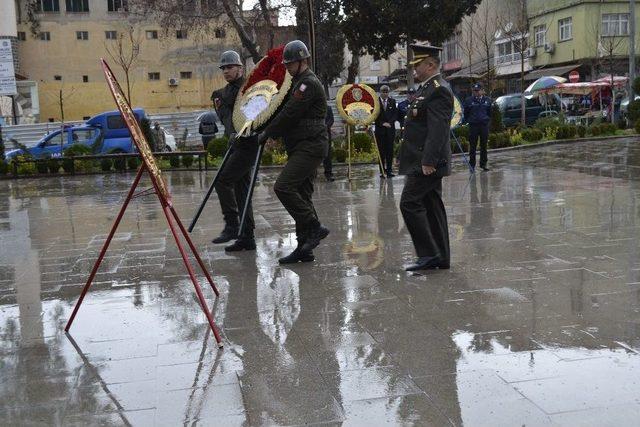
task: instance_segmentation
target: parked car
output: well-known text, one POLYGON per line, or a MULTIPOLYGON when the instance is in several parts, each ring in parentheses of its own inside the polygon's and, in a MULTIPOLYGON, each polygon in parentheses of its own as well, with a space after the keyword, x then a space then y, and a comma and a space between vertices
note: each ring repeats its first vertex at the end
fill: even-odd
MULTIPOLYGON (((509 94, 497 98, 495 102, 501 113, 504 127, 513 127, 521 124, 521 94, 509 94)), ((533 125, 538 118, 553 115, 550 111, 555 111, 556 115, 560 109, 561 101, 558 95, 550 95, 552 102, 548 106, 542 105, 539 101, 537 96, 530 99, 525 98, 525 119, 527 127, 533 125)))
MULTIPOLYGON (((118 110, 102 113, 91 118, 85 124, 77 126, 68 126, 45 135, 34 147, 28 148, 27 152, 35 158, 61 157, 65 149, 74 144, 82 144, 90 147, 95 154, 127 153, 132 153, 137 150, 132 142, 130 133, 118 110)), ((8 150, 5 154, 7 162, 16 156, 24 153, 23 149, 8 150)), ((134 115, 139 122, 146 116, 143 109, 133 109, 134 115)), ((172 149, 175 149, 175 138, 172 139, 172 149)), ((167 138, 167 145, 170 145, 170 138, 167 138)))
POLYGON ((169 152, 175 151, 177 150, 177 146, 175 137, 171 134, 164 128, 162 128, 165 138, 165 147, 162 148, 162 151, 169 152))

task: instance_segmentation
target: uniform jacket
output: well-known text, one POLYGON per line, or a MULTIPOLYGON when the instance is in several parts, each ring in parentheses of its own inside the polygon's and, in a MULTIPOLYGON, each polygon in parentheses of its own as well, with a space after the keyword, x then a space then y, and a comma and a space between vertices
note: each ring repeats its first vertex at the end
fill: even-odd
POLYGON ((324 90, 320 81, 312 71, 308 69, 293 78, 293 82, 285 103, 263 131, 270 138, 284 137, 285 148, 289 154, 298 149, 304 149, 312 154, 316 154, 320 157, 324 157, 327 147, 328 136, 325 121, 327 114, 327 104, 324 90))
POLYGON ((384 127, 383 128, 383 123, 390 123, 392 127, 391 128, 393 131, 395 128, 395 121, 398 120, 398 110, 396 100, 390 97, 387 100, 387 107, 385 110, 383 100, 379 97, 380 108, 380 112, 378 116, 375 121, 376 130, 383 129, 389 129, 384 127))
POLYGON ((488 96, 477 97, 471 96, 466 99, 464 103, 464 119, 466 123, 473 124, 489 124, 491 117, 492 100, 488 96))
POLYGON ((404 127, 405 118, 408 112, 409 106, 411 104, 409 100, 405 98, 405 100, 399 103, 398 106, 398 122, 400 123, 401 127, 404 127))
POLYGON ((422 165, 436 167, 438 176, 442 177, 450 174, 451 168, 450 123, 453 112, 453 95, 447 82, 438 74, 422 84, 416 93, 416 99, 410 106, 405 123, 403 141, 400 148, 399 161, 399 172, 403 175, 422 175, 422 165))
POLYGON ((229 83, 223 88, 213 92, 211 98, 215 106, 215 98, 220 98, 221 104, 217 109, 217 113, 224 127, 224 135, 228 137, 236 131, 233 124, 233 110, 237 96, 244 82, 244 77, 241 78, 229 83))

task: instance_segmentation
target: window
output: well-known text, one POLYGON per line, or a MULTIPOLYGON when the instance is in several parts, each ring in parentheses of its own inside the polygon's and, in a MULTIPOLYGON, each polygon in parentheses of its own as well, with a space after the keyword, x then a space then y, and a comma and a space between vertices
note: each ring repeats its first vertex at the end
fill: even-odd
POLYGON ((88 40, 88 32, 86 31, 76 31, 76 36, 77 40, 88 40))
POLYGON ((69 130, 62 131, 64 132, 59 131, 53 132, 49 138, 45 142, 45 146, 49 147, 54 146, 59 146, 68 143, 69 130))
POLYGON ((79 130, 72 130, 72 143, 76 143, 89 144, 93 142, 98 135, 99 131, 96 129, 83 129, 79 130))
POLYGON ((158 39, 158 31, 156 30, 149 30, 147 31, 146 32, 146 38, 149 39, 158 39))
POLYGON ((148 75, 148 79, 151 80, 157 81, 160 80, 160 73, 158 72, 149 72, 148 75))
POLYGON ((54 80, 56 81, 60 81, 62 80, 62 76, 58 75, 54 75, 54 80))
POLYGON ((105 38, 109 40, 116 40, 117 38, 117 31, 116 31, 110 30, 112 31, 105 31, 105 38))
POLYGON ((113 12, 128 11, 128 0, 107 0, 108 6, 108 10, 109 12, 113 12))
POLYGON ((558 21, 559 35, 559 41, 566 41, 572 39, 572 18, 570 17, 558 21))
POLYGON ((51 39, 50 32, 40 32, 39 35, 39 39, 43 41, 50 41, 51 39))
POLYGON ((59 0, 37 0, 36 5, 36 10, 40 12, 59 12, 60 8, 59 7, 59 0))
POLYGON ((176 38, 179 39, 187 39, 187 31, 185 30, 177 30, 176 33, 176 38))
POLYGON ((88 0, 66 0, 66 11, 69 12, 89 12, 89 9, 88 0))
POLYGON ((19 31, 17 34, 17 36, 18 40, 22 41, 26 41, 26 33, 22 31, 19 31))
POLYGON ((523 57, 528 58, 527 43, 528 33, 518 39, 506 40, 496 43, 496 49, 495 60, 496 64, 505 64, 519 62, 521 61, 521 52, 525 53, 523 57))
POLYGON ((371 62, 369 67, 371 71, 379 71, 382 69, 380 60, 376 60, 371 62))
POLYGON ((183 79, 191 79, 192 77, 192 72, 190 71, 182 71, 184 72, 180 72, 180 78, 183 79))
POLYGON ((546 24, 542 24, 544 25, 535 26, 534 29, 534 36, 535 46, 538 47, 543 47, 546 43, 546 30, 547 32, 546 24))
POLYGON ((459 40, 459 36, 457 33, 455 36, 444 42, 443 48, 442 61, 444 63, 457 60, 461 58, 459 40))
POLYGON ((215 38, 225 38, 226 36, 226 34, 225 29, 219 28, 215 30, 215 38))
POLYGON ((90 82, 89 81, 88 75, 83 75, 82 78, 84 83, 90 82))
POLYGON ((602 36, 625 36, 629 34, 629 13, 621 13, 619 14, 602 14, 602 36))

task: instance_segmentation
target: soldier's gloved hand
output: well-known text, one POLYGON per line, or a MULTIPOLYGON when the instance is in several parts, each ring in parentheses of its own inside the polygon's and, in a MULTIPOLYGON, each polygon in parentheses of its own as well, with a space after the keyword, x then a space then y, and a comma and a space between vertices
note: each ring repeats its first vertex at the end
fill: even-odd
POLYGON ((265 142, 268 138, 268 137, 265 131, 263 131, 258 134, 258 143, 261 144, 265 142))

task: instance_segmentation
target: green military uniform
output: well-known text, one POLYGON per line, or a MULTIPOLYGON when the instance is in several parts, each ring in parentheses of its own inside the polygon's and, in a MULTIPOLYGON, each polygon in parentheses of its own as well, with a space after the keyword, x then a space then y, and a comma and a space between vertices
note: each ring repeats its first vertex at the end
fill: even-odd
POLYGON ((320 226, 319 220, 312 201, 317 167, 321 164, 328 148, 328 137, 325 122, 327 107, 324 90, 320 81, 312 71, 307 69, 294 77, 288 98, 281 110, 272 120, 264 131, 265 136, 272 138, 283 137, 288 157, 288 161, 275 183, 274 190, 279 199, 296 222, 296 232, 299 244, 303 244, 308 232, 320 226))
MULTIPOLYGON (((254 239, 254 230, 255 226, 251 202, 249 205, 242 236, 237 236, 239 227, 240 211, 244 204, 249 191, 251 180, 251 172, 258 148, 257 138, 244 138, 235 142, 230 148, 230 153, 224 168, 220 171, 215 186, 225 223, 225 229, 219 238, 214 239, 214 243, 222 243, 237 237, 246 241, 254 239)), ((233 123, 233 110, 237 96, 244 83, 244 78, 242 77, 232 82, 229 82, 224 88, 213 93, 212 99, 219 98, 220 104, 217 110, 220 119, 224 126, 224 134, 228 137, 236 132, 233 123)), ((225 249, 234 250, 230 247, 225 249)))
POLYGON ((415 101, 409 106, 405 122, 404 136, 399 155, 399 173, 407 176, 400 204, 402 215, 411 236, 418 258, 435 258, 429 268, 448 268, 450 261, 450 252, 446 211, 442 199, 442 177, 449 175, 451 170, 450 122, 453 111, 453 96, 448 84, 438 73, 422 84, 417 91, 415 101), (422 165, 436 167, 436 172, 430 175, 423 175, 422 165))

